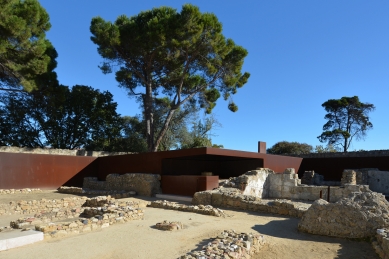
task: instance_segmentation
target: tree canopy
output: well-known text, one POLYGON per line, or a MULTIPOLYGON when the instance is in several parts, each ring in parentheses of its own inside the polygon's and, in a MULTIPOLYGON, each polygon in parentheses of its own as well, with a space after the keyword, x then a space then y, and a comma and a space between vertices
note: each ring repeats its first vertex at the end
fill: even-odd
POLYGON ((29 92, 39 88, 39 83, 44 79, 56 80, 56 75, 52 73, 42 77, 43 74, 54 69, 56 65, 55 60, 57 54, 51 43, 46 38, 45 33, 50 29, 49 16, 45 10, 37 0, 0 0, 0 90, 20 90, 20 85, 25 90, 29 92))
POLYGON ((25 92, 6 92, 1 95, 0 102, 0 141, 2 145, 30 147, 47 147, 67 149, 84 148, 99 150, 108 150, 112 149, 112 145, 121 137, 122 123, 121 117, 116 112, 116 108, 117 104, 113 102, 112 95, 108 92, 102 93, 87 86, 76 85, 70 89, 66 86, 60 86, 50 89, 52 90, 49 94, 43 95, 38 92, 27 93, 25 92))
POLYGON ((343 97, 340 99, 330 99, 322 104, 327 113, 325 116, 327 122, 323 127, 323 133, 317 138, 322 142, 326 142, 330 145, 336 146, 340 146, 345 153, 348 150, 353 139, 359 140, 364 139, 367 131, 373 128, 373 124, 370 122, 368 114, 376 108, 373 104, 365 103, 361 103, 357 95, 353 97, 343 97))
POLYGON ((170 7, 155 8, 131 17, 119 16, 114 24, 99 17, 92 18, 90 30, 93 35, 91 39, 98 47, 98 53, 106 60, 100 67, 104 73, 110 73, 116 65, 116 79, 120 86, 128 90, 128 94, 143 103, 147 145, 149 151, 156 151, 168 129, 174 113, 187 102, 194 100, 197 105, 210 114, 221 94, 225 100, 230 100, 228 107, 234 113, 238 109, 231 99, 231 94, 237 93, 237 89, 243 86, 249 78, 249 74, 241 72, 244 59, 247 55, 247 51, 242 47, 235 44, 233 40, 225 38, 222 33, 222 26, 215 15, 211 13, 201 13, 198 7, 186 3, 182 8, 181 13, 170 7), (156 99, 168 98, 166 115, 162 127, 157 130, 154 120, 154 110, 156 99))
POLYGON ((267 149, 267 153, 270 154, 276 154, 280 155, 285 154, 293 154, 297 155, 304 154, 308 154, 312 152, 313 151, 313 147, 312 146, 305 143, 283 141, 279 142, 278 142, 272 146, 273 147, 267 149))

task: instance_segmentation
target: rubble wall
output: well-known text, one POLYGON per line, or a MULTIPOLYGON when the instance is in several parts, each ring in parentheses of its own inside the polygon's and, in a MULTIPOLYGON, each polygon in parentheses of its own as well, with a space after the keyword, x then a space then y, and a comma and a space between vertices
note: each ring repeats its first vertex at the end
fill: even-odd
MULTIPOLYGON (((328 186, 323 186, 307 185, 301 184, 301 181, 293 168, 286 169, 284 173, 275 173, 271 170, 266 168, 262 168, 250 171, 238 177, 231 178, 219 188, 233 188, 241 194, 254 196, 260 198, 267 198, 272 199, 276 198, 285 199, 303 200, 314 201, 320 198, 320 192, 322 192, 322 198, 327 200, 328 192, 328 186)), ((356 191, 363 192, 369 190, 369 188, 363 185, 357 185, 345 184, 345 186, 330 186, 330 202, 335 202, 342 198, 346 197, 351 193, 356 191)))
POLYGON ((376 233, 377 229, 384 228, 389 226, 389 203, 381 193, 371 192, 353 192, 348 198, 344 198, 335 203, 329 203, 321 199, 315 201, 302 218, 298 226, 299 230, 306 233, 346 238, 372 238, 376 233))
POLYGON ((88 177, 84 178, 83 188, 89 190, 96 190, 119 191, 135 191, 137 194, 145 196, 155 196, 155 194, 162 193, 160 185, 161 176, 158 174, 153 174, 129 173, 124 175, 116 174, 111 174, 107 176, 106 181, 98 181, 97 177, 88 177))

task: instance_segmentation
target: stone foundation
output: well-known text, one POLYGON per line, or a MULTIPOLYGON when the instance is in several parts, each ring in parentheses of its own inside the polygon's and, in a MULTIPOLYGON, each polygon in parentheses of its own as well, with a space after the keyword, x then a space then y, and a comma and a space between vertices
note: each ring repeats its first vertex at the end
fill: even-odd
POLYGON ((117 199, 122 198, 134 197, 137 193, 134 191, 125 191, 97 190, 91 190, 85 189, 78 187, 72 187, 62 186, 57 189, 57 191, 61 193, 74 194, 81 194, 99 196, 106 196, 108 195, 112 197, 117 199))
POLYGON ((182 204, 178 204, 177 202, 171 202, 164 200, 157 200, 159 201, 154 201, 149 204, 148 206, 150 207, 167 209, 172 210, 176 210, 180 211, 196 213, 205 215, 209 215, 219 217, 226 217, 227 215, 221 210, 217 208, 213 208, 212 206, 208 205, 190 206, 182 204))
POLYGON ((143 219, 144 215, 144 211, 139 208, 139 202, 119 202, 110 197, 101 196, 90 199, 86 199, 83 205, 85 208, 78 208, 74 210, 69 215, 66 210, 64 211, 60 211, 52 217, 48 216, 47 213, 37 214, 33 217, 21 218, 10 223, 10 227, 17 229, 33 229, 43 232, 45 238, 61 237, 70 234, 76 234, 104 228, 116 223, 121 223, 130 221, 143 219), (51 222, 70 218, 75 218, 81 216, 85 217, 71 222, 51 222), (58 216, 59 212, 62 217, 58 216), (94 206, 92 207, 85 207, 86 206, 94 206))
POLYGON ((79 213, 80 209, 87 199, 87 197, 68 197, 68 198, 48 200, 46 199, 27 201, 17 201, 19 202, 12 201, 6 204, 0 204, 0 215, 15 215, 39 213, 44 214, 49 214, 56 218, 64 218, 60 215, 67 216, 67 215, 71 216, 75 212, 79 213))
POLYGON ((126 192, 135 191, 138 195, 149 196, 155 196, 155 194, 162 193, 160 185, 161 176, 157 174, 147 174, 129 173, 121 175, 117 174, 110 174, 106 177, 106 181, 98 181, 97 177, 88 177, 84 178, 83 189, 89 190, 108 191, 128 191, 126 192))
POLYGON ((220 190, 215 190, 213 191, 207 191, 199 192, 195 193, 192 203, 196 205, 202 204, 205 205, 210 205, 218 207, 238 209, 260 212, 270 213, 294 217, 301 218, 305 212, 311 205, 311 204, 300 202, 295 202, 288 200, 266 200, 258 198, 251 196, 243 195, 232 191, 228 192, 224 190, 226 192, 220 192, 220 190))
POLYGON ((257 234, 238 233, 233 230, 225 230, 219 234, 216 238, 209 240, 208 244, 197 250, 194 250, 180 257, 180 259, 219 258, 249 258, 256 253, 263 247, 265 243, 265 239, 263 235, 257 234))
POLYGON ((0 189, 0 195, 5 194, 25 194, 34 193, 38 193, 42 192, 42 190, 38 188, 26 188, 22 189, 0 189))

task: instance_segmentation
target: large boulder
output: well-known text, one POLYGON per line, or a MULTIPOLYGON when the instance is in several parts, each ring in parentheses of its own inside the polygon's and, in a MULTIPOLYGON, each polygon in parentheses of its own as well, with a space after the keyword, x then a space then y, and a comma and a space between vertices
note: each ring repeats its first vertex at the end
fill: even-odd
POLYGON ((299 231, 314 234, 347 238, 369 238, 374 236, 377 229, 384 228, 389 226, 389 203, 382 194, 371 192, 354 192, 347 198, 343 198, 335 203, 329 203, 322 199, 316 200, 304 215, 298 226, 299 231))

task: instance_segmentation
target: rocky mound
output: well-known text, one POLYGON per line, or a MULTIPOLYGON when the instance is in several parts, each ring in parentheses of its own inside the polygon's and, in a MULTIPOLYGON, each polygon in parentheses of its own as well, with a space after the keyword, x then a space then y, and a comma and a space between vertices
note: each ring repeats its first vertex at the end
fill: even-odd
POLYGON ((307 233, 330 236, 348 238, 366 238, 374 236, 377 229, 384 228, 389 226, 389 203, 382 194, 371 192, 354 192, 347 198, 343 198, 335 203, 329 203, 324 200, 320 199, 314 202, 304 215, 298 226, 299 230, 307 233))

